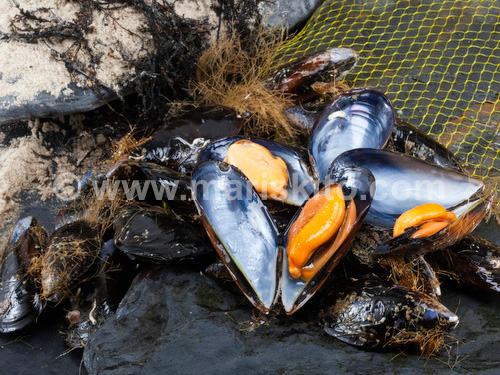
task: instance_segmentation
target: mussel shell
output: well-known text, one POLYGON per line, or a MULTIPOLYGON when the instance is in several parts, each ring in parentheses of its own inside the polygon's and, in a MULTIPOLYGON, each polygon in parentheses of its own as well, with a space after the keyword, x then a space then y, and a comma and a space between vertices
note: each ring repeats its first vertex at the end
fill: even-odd
POLYGON ((192 183, 193 197, 202 219, 204 226, 215 248, 236 282, 247 297, 257 308, 266 313, 271 309, 277 297, 278 279, 279 234, 274 222, 251 183, 238 169, 226 163, 219 161, 208 161, 197 166, 193 173, 192 183))
POLYGON ((393 147, 394 151, 416 157, 425 161, 442 167, 464 172, 463 168, 458 160, 451 151, 415 127, 405 122, 397 117, 392 134, 393 147))
POLYGON ((446 253, 449 257, 449 262, 442 262, 446 264, 446 269, 450 271, 458 278, 459 282, 480 290, 496 294, 500 294, 500 246, 480 237, 469 235, 448 248, 446 253))
POLYGON ((428 203, 439 203, 448 210, 465 203, 485 186, 481 181, 473 179, 459 172, 436 166, 419 159, 409 156, 385 150, 365 149, 346 151, 334 161, 328 173, 331 178, 349 166, 358 166, 363 167, 371 171, 375 178, 376 190, 370 210, 366 218, 366 223, 386 228, 393 228, 396 219, 405 212, 417 206, 428 203))
POLYGON ((458 317, 436 300, 422 293, 410 290, 401 286, 377 279, 363 279, 345 284, 338 293, 330 298, 330 306, 324 309, 320 314, 320 321, 324 328, 326 333, 342 341, 355 346, 366 348, 382 348, 400 332, 424 332, 429 329, 438 328, 444 331, 453 329, 458 323, 458 317))
POLYGON ((452 245, 471 232, 477 227, 491 207, 492 201, 492 196, 477 194, 472 197, 459 208, 452 210, 457 212, 457 218, 447 226, 431 236, 416 238, 411 238, 412 234, 417 230, 417 227, 409 228, 402 234, 396 237, 390 239, 379 246, 372 252, 372 257, 378 257, 398 253, 423 254, 443 249, 452 245), (460 215, 458 212, 466 209, 460 215))
MULTIPOLYGON (((287 314, 291 314, 296 311, 307 302, 322 285, 347 252, 351 243, 362 224, 363 220, 369 209, 373 194, 374 178, 370 172, 361 168, 346 168, 332 181, 343 187, 343 191, 346 198, 346 205, 351 199, 356 207, 356 221, 348 235, 333 255, 319 272, 307 282, 299 278, 295 279, 289 274, 288 258, 285 251, 283 257, 281 287, 281 298, 283 306, 287 314)), ((292 220, 284 235, 284 246, 286 250, 287 243, 286 240, 292 224, 299 215, 301 210, 300 209, 292 220)), ((301 209, 305 206, 305 202, 301 209)))
POLYGON ((132 257, 155 262, 165 262, 182 259, 190 259, 213 252, 208 240, 200 236, 189 224, 160 208, 146 205, 131 205, 122 210, 114 219, 115 243, 119 249, 132 257))
POLYGON ((223 105, 208 105, 196 108, 188 112, 177 119, 173 120, 168 123, 159 131, 154 135, 151 141, 155 141, 155 136, 161 132, 162 134, 161 138, 167 136, 171 138, 179 137, 190 143, 199 138, 208 139, 216 139, 216 138, 233 136, 237 135, 240 131, 244 120, 238 115, 234 109, 223 105))
POLYGON ((289 177, 286 202, 295 205, 299 206, 316 190, 312 173, 305 161, 307 158, 302 150, 284 146, 276 142, 266 139, 254 137, 240 136, 232 137, 219 139, 207 145, 200 153, 198 159, 199 163, 210 160, 216 160, 221 161, 226 157, 228 149, 232 144, 240 140, 248 140, 264 147, 270 151, 274 156, 279 157, 284 161, 287 166, 289 177))
POLYGON ((162 128, 152 135, 151 139, 134 150, 130 154, 131 159, 160 164, 179 172, 184 173, 192 171, 196 164, 197 155, 204 146, 212 139, 237 135, 240 131, 242 126, 242 119, 232 108, 220 105, 198 107, 181 117, 168 123, 162 128))
POLYGON ((56 302, 65 297, 76 286, 92 274, 92 269, 99 255, 99 245, 97 229, 87 221, 83 220, 79 220, 62 226, 53 233, 48 240, 47 247, 42 259, 41 279, 42 283, 43 296, 50 301, 56 302))
POLYGON ((38 228, 42 229, 33 217, 27 217, 18 222, 2 255, 0 271, 0 332, 5 333, 17 331, 22 329, 34 322, 40 313, 42 308, 37 296, 35 284, 31 277, 27 272, 27 264, 26 256, 33 255, 36 246, 42 246, 46 245, 38 240, 41 240, 33 235, 29 232, 38 228))
POLYGON ((162 206, 166 204, 170 208, 178 215, 184 219, 191 220, 196 213, 196 209, 190 200, 191 196, 191 192, 190 179, 185 175, 158 164, 139 161, 126 160, 115 165, 108 173, 108 179, 112 184, 120 180, 127 182, 128 189, 125 193, 126 200, 135 200, 162 206))
POLYGON ((303 132, 310 133, 312 130, 317 119, 321 113, 327 105, 326 103, 321 103, 317 104, 303 105, 298 105, 287 108, 284 112, 290 124, 299 130, 303 132))
POLYGON ((390 136, 394 123, 395 116, 392 104, 384 95, 377 91, 370 89, 354 89, 339 96, 325 108, 316 121, 312 131, 309 146, 309 151, 314 163, 320 182, 324 180, 333 161, 345 151, 362 148, 383 148, 390 136))
POLYGON ((162 138, 163 133, 156 133, 152 140, 132 152, 130 156, 130 159, 154 163, 164 166, 181 173, 188 173, 195 167, 198 154, 209 141, 202 138, 197 139, 190 143, 179 137, 173 138, 166 136, 162 138))
POLYGON ((331 48, 325 50, 319 51, 290 62, 278 68, 277 73, 272 76, 268 81, 268 88, 276 90, 280 90, 289 95, 298 102, 310 99, 320 94, 311 87, 315 82, 329 82, 343 78, 356 64, 358 60, 358 56, 354 50, 347 48, 331 48))
POLYGON ((72 349, 85 347, 90 338, 102 324, 112 317, 138 270, 135 262, 131 261, 127 256, 114 246, 114 240, 109 240, 103 245, 99 254, 98 265, 99 273, 87 283, 81 286, 75 296, 70 299, 70 305, 66 317, 68 321, 68 327, 62 332, 66 345, 72 349))

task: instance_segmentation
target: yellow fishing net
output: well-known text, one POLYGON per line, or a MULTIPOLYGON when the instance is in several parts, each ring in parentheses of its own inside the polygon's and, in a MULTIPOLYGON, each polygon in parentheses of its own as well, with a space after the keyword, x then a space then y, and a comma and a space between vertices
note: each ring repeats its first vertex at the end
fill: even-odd
POLYGON ((289 43, 285 46, 284 59, 293 58, 328 47, 349 47, 358 52, 360 58, 356 67, 345 79, 352 86, 369 86, 378 88, 392 100, 398 116, 423 130, 446 146, 457 155, 473 176, 484 178, 500 197, 500 132, 500 1, 440 1, 352 0, 338 1, 326 0, 316 11, 302 31, 289 43))

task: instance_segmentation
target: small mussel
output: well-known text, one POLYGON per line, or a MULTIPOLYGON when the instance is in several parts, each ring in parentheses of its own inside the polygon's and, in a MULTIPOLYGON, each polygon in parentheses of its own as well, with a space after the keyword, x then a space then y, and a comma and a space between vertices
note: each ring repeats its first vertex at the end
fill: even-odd
POLYGON ((448 252, 444 252, 440 263, 441 267, 452 273, 460 282, 477 289, 497 294, 500 294, 500 247, 497 245, 485 239, 475 236, 469 235, 448 248, 448 252))
POLYGON ((147 205, 130 204, 120 211, 114 220, 115 244, 120 250, 132 257, 153 262, 164 262, 179 259, 189 259, 208 254, 213 252, 204 233, 199 233, 187 223, 161 208, 147 205))
POLYGON ((39 300, 34 281, 28 272, 31 265, 32 260, 41 253, 44 249, 47 238, 47 234, 43 228, 39 226, 33 217, 28 217, 18 222, 2 254, 0 272, 0 332, 5 333, 17 331, 23 329, 35 320, 41 312, 42 306, 39 300))
POLYGON ((147 162, 126 160, 118 163, 110 169, 107 175, 110 183, 114 188, 116 184, 121 183, 127 200, 134 200, 162 206, 167 206, 184 219, 191 220, 196 213, 196 209, 191 201, 191 192, 190 179, 185 175, 158 164, 147 162))
POLYGON ((383 148, 390 136, 394 125, 394 109, 391 103, 384 95, 377 91, 369 89, 354 89, 339 96, 324 109, 317 119, 311 134, 309 145, 309 151, 320 181, 324 181, 328 170, 334 160, 341 154, 346 151, 361 148, 383 148))
POLYGON ((307 302, 323 283, 345 254, 370 205, 373 178, 367 170, 349 168, 333 182, 322 189, 304 204, 283 235, 279 231, 273 219, 248 178, 236 167, 221 161, 209 161, 198 165, 193 174, 193 197, 207 232, 215 248, 239 287, 251 302, 264 313, 268 313, 275 305, 279 296, 286 313, 291 314, 307 302))
POLYGON ((71 348, 81 348, 85 347, 92 334, 113 315, 131 283, 137 272, 136 264, 114 246, 114 240, 109 240, 102 246, 97 262, 97 275, 86 283, 81 285, 69 301, 69 308, 66 315, 68 326, 63 332, 65 343, 71 348))
POLYGON ((356 52, 348 48, 332 48, 313 53, 279 67, 277 73, 269 79, 268 87, 275 90, 279 90, 291 96, 298 102, 310 99, 319 95, 318 90, 314 88, 314 84, 328 82, 341 79, 356 65, 358 58, 356 52))
POLYGON ((51 235, 41 261, 41 271, 42 297, 52 302, 58 302, 68 296, 73 288, 87 278, 92 276, 92 270, 98 257, 99 253, 98 233, 96 228, 88 222, 84 220, 80 220, 62 226, 51 235))
POLYGON ((290 107, 286 108, 284 112, 289 122, 293 127, 302 132, 309 134, 312 130, 317 119, 321 113, 327 105, 327 103, 320 103, 318 104, 305 104, 297 105, 290 107))
POLYGON ((198 107, 181 117, 168 123, 162 128, 152 135, 151 139, 131 152, 130 159, 156 163, 182 173, 190 172, 195 166, 198 153, 210 140, 222 137, 236 136, 242 128, 242 118, 236 114, 235 109, 220 105, 198 107))
POLYGON ((342 341, 355 346, 366 348, 382 348, 387 345, 397 345, 401 343, 414 343, 419 344, 431 334, 442 338, 446 332, 455 328, 459 321, 458 317, 439 302, 425 294, 408 289, 379 279, 368 278, 348 283, 327 299, 328 306, 321 311, 319 317, 326 333, 342 341))

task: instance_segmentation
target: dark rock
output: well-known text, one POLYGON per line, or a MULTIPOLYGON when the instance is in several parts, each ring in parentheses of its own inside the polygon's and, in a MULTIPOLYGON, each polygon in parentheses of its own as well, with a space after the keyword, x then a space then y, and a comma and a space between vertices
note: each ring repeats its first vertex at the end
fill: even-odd
POLYGON ((123 300, 115 316, 100 328, 90 341, 84 352, 85 365, 90 373, 102 375, 139 374, 145 375, 162 373, 177 374, 201 373, 206 374, 301 374, 305 373, 324 374, 342 373, 359 374, 373 372, 374 367, 381 373, 403 373, 414 374, 432 370, 444 374, 469 373, 493 374, 500 363, 500 356, 493 346, 498 342, 499 324, 494 318, 499 307, 500 300, 480 301, 468 298, 459 292, 446 290, 446 302, 453 310, 457 307, 459 299, 466 300, 467 308, 461 307, 458 312, 461 317, 461 323, 455 333, 457 338, 472 339, 460 344, 460 357, 465 359, 455 363, 455 352, 440 354, 436 360, 427 360, 416 355, 394 357, 394 352, 385 353, 364 351, 336 341, 326 335, 316 323, 304 321, 303 309, 300 316, 279 316, 251 331, 244 330, 252 320, 252 308, 242 295, 232 294, 206 278, 195 272, 167 267, 141 274, 123 300), (480 363, 474 358, 482 358, 480 363))
POLYGON ((322 0, 298 0, 296 1, 280 0, 274 1, 264 1, 259 4, 259 11, 260 15, 263 19, 264 24, 268 27, 286 27, 290 30, 293 30, 307 20, 318 6, 324 1, 322 0))
POLYGON ((40 92, 36 97, 28 101, 17 101, 15 97, 11 95, 7 95, 0 97, 0 124, 6 123, 21 119, 30 119, 44 117, 49 117, 90 111, 103 105, 118 96, 110 91, 102 90, 98 92, 94 89, 90 87, 79 87, 73 83, 68 86, 72 90, 72 94, 68 95, 61 94, 56 97, 45 91, 40 92))

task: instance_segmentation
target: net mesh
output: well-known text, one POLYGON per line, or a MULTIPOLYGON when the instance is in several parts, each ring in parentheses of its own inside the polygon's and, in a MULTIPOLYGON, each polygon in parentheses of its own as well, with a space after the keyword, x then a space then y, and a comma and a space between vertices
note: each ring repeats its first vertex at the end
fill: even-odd
MULTIPOLYGON (((398 116, 421 129, 439 141, 456 154, 473 176, 481 178, 500 196, 500 136, 499 132, 500 116, 500 1, 398 1, 394 0, 356 1, 350 0, 338 1, 326 0, 316 11, 303 29, 283 50, 283 59, 288 60, 328 47, 349 47, 358 52, 360 58, 356 67, 345 79, 352 86, 368 86, 378 88, 392 100, 398 116)), ((496 204, 497 219, 500 205, 496 204)))

